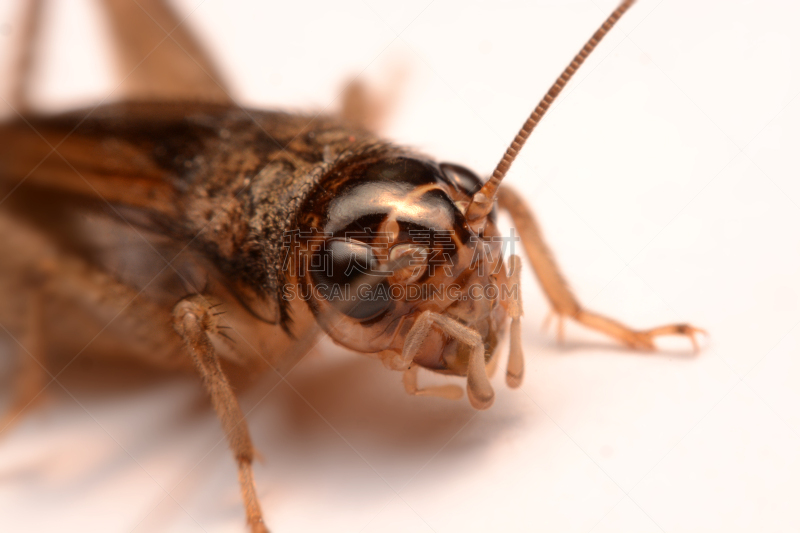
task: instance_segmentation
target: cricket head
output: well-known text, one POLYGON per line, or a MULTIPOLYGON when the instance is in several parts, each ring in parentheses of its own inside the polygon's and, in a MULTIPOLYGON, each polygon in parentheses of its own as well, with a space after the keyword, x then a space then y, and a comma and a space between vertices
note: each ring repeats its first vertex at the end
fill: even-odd
MULTIPOLYGON (((298 235, 301 290, 322 327, 335 342, 360 352, 378 354, 389 367, 411 371, 419 366, 438 372, 467 376, 467 393, 474 408, 485 409, 493 403, 494 394, 488 378, 498 338, 509 314, 512 319, 511 346, 506 381, 511 387, 520 385, 523 371, 519 318, 518 257, 511 256, 512 270, 506 274, 502 258, 502 240, 495 224, 495 206, 501 183, 518 154, 558 94, 597 45, 635 0, 623 0, 573 59, 532 112, 485 183, 459 165, 439 164, 386 147, 379 147, 342 159, 329 170, 304 207, 298 235)), ((406 388, 415 393, 415 380, 406 388)))
POLYGON ((511 287, 502 256, 508 241, 498 232, 493 209, 487 210, 479 227, 469 222, 469 207, 484 186, 473 172, 457 165, 437 164, 420 157, 380 151, 351 159, 330 171, 305 206, 298 232, 298 294, 307 302, 324 331, 337 343, 359 352, 378 355, 392 369, 406 370, 414 365, 442 373, 464 376, 482 372, 485 386, 473 404, 482 409, 489 406, 493 397, 485 369, 491 363, 507 319, 509 302, 518 295, 518 287, 511 287))

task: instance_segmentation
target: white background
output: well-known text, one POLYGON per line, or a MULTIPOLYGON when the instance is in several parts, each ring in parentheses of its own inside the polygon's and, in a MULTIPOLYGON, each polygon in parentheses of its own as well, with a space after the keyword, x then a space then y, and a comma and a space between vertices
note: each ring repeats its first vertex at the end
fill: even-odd
MULTIPOLYGON (((800 188, 797 148, 800 137, 800 5, 793 1, 641 0, 599 47, 534 134, 507 180, 532 204, 572 287, 586 306, 639 327, 686 320, 711 332, 706 348, 695 357, 680 338, 655 355, 631 352, 571 323, 563 347, 538 328, 548 308, 533 278, 526 278, 524 333, 528 370, 521 390, 506 390, 499 371, 495 406, 477 414, 465 402, 406 397, 397 375, 375 362, 325 344, 272 390, 270 382, 241 396, 256 444, 267 460, 254 468, 267 523, 277 533, 300 531, 462 532, 477 531, 637 532, 662 531, 798 531, 800 525, 800 188)), ((238 2, 182 0, 178 4, 189 25, 201 34, 239 99, 248 106, 330 111, 345 80, 356 75, 387 91, 401 77, 400 98, 385 135, 487 175, 539 97, 615 5, 613 0, 465 2, 238 2)), ((82 388, 79 379, 64 383, 80 405, 55 384, 48 389, 53 400, 29 416, 0 442, 0 531, 244 531, 234 461, 195 378, 189 376, 82 388)), ((115 82, 104 68, 110 61, 89 2, 63 0, 46 26, 50 44, 38 102, 52 110, 95 102, 113 90, 115 82)), ((3 56, 13 43, 15 2, 4 0, 0 19, 3 56)))

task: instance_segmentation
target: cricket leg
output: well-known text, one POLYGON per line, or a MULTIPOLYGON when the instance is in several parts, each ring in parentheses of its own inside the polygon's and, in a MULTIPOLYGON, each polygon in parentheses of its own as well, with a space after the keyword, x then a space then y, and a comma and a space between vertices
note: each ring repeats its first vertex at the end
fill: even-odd
POLYGON ((391 76, 390 83, 386 84, 387 89, 381 91, 357 78, 350 81, 346 86, 342 95, 342 105, 340 113, 345 120, 356 126, 372 132, 379 132, 385 124, 389 116, 397 106, 405 75, 404 71, 397 69, 391 76))
POLYGON ((221 368, 219 360, 210 339, 210 334, 219 334, 216 319, 213 315, 212 306, 207 299, 200 295, 194 295, 181 300, 173 310, 174 325, 176 330, 184 340, 212 401, 238 465, 240 487, 245 506, 247 521, 252 533, 266 533, 267 529, 264 523, 256 491, 252 470, 254 451, 246 421, 231 386, 221 368))
POLYGON ((111 26, 119 61, 120 73, 123 77, 127 98, 157 100, 198 100, 207 102, 230 103, 229 92, 217 67, 187 26, 184 19, 165 0, 103 0, 102 4, 111 26))
POLYGON ((10 96, 10 104, 17 112, 22 114, 30 112, 31 108, 30 98, 36 50, 36 42, 39 36, 42 24, 42 11, 44 0, 28 0, 23 9, 22 20, 20 24, 21 32, 21 38, 16 44, 17 52, 10 78, 12 82, 12 88, 10 96))
POLYGON ((31 297, 28 305, 27 320, 24 344, 19 345, 18 350, 20 361, 20 369, 15 378, 15 388, 11 405, 0 419, 0 435, 6 432, 20 419, 23 412, 43 398, 43 394, 49 383, 49 377, 44 358, 45 346, 42 328, 42 314, 41 295, 37 294, 31 297))
POLYGON ((655 349, 654 338, 667 335, 680 335, 688 338, 697 352, 699 348, 695 336, 699 333, 705 334, 705 331, 687 324, 671 324, 647 330, 634 330, 615 320, 584 309, 570 290, 543 238, 541 231, 533 214, 518 195, 507 187, 501 187, 498 196, 499 206, 510 214, 519 233, 527 256, 531 263, 542 288, 551 304, 553 313, 558 319, 559 341, 561 339, 563 328, 562 322, 564 317, 571 318, 589 328, 602 332, 632 348, 651 350, 655 349))

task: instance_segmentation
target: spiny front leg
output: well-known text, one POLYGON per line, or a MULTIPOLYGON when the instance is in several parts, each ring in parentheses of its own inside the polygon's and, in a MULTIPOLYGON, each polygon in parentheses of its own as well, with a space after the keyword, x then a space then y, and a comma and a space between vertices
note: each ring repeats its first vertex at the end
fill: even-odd
MULTIPOLYGON (((610 318, 584 309, 570 290, 543 238, 541 231, 533 214, 515 192, 503 186, 499 191, 498 200, 500 207, 509 213, 520 235, 525 252, 531 263, 541 286, 552 306, 552 314, 556 315, 558 323, 559 340, 563 340, 563 317, 569 317, 589 328, 594 329, 612 337, 631 348, 651 350, 655 349, 654 341, 658 336, 679 335, 689 338, 695 350, 699 350, 696 338, 696 334, 707 334, 704 330, 685 324, 674 324, 638 331, 610 318)), ((549 324, 549 316, 544 325, 549 324)))
POLYGON ((687 337, 697 353, 700 348, 696 338, 697 334, 708 335, 705 330, 686 324, 674 324, 662 326, 646 330, 634 330, 610 318, 588 311, 580 309, 576 315, 571 317, 582 324, 592 329, 605 333, 632 348, 646 350, 656 350, 654 341, 658 336, 678 335, 687 337))
POLYGON ((239 480, 247 517, 247 521, 252 533, 267 533, 256 491, 252 470, 254 451, 246 421, 231 387, 220 366, 219 360, 209 337, 210 333, 219 335, 217 321, 208 299, 200 295, 194 295, 181 300, 173 309, 174 327, 184 340, 198 371, 203 378, 204 385, 210 396, 238 465, 239 480))

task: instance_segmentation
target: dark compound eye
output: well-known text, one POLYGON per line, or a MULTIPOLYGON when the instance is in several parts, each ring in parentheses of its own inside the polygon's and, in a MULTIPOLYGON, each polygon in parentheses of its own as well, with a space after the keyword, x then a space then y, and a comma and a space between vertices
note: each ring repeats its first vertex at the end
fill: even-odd
POLYGON ((483 184, 481 180, 470 170, 460 165, 449 163, 441 163, 440 168, 450 182, 470 196, 472 196, 479 191, 483 184))
POLYGON ((377 275, 377 260, 371 246, 357 241, 338 239, 328 240, 324 252, 328 253, 328 263, 329 267, 328 272, 332 281, 341 284, 350 283, 362 275, 377 275))
POLYGON ((321 267, 311 271, 312 277, 319 287, 325 289, 320 291, 335 307, 348 316, 360 320, 366 320, 374 317, 388 308, 390 301, 386 275, 378 270, 378 262, 372 247, 362 242, 342 239, 329 239, 324 248, 315 253, 322 256, 317 258, 312 262, 321 267))

